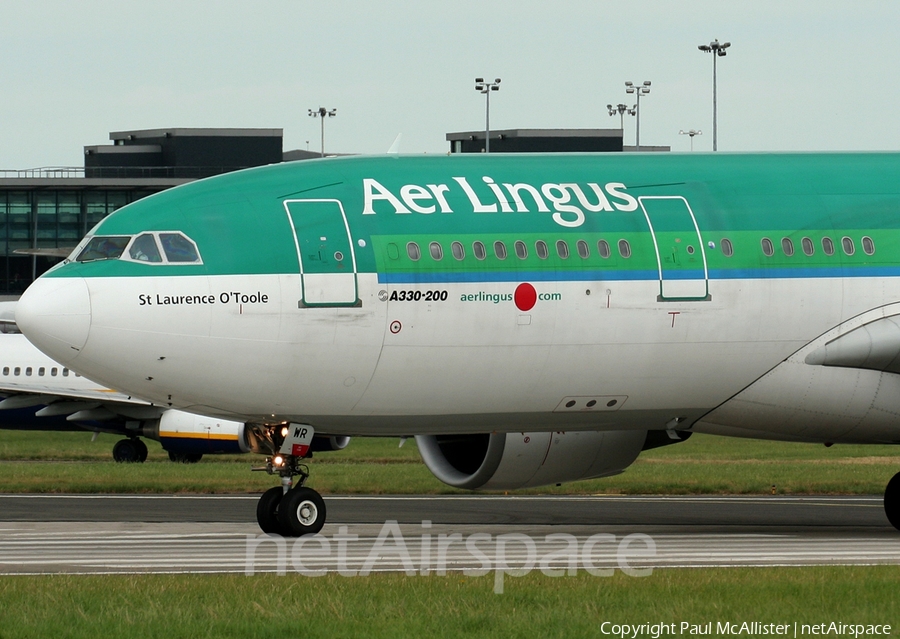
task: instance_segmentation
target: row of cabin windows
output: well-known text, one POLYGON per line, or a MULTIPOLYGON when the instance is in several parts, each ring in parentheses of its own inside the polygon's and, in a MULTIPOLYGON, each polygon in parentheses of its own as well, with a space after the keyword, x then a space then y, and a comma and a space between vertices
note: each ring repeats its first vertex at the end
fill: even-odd
MULTIPOLYGON (((854 240, 847 236, 843 236, 840 241, 844 255, 850 256, 854 255, 856 248, 854 240)), ((801 249, 806 256, 814 255, 816 248, 813 240, 804 236, 801 240, 801 249)), ((784 255, 790 257, 796 252, 792 239, 786 237, 781 239, 781 248, 784 255)), ((828 257, 835 254, 835 245, 832 239, 824 236, 821 241, 822 250, 828 257)), ((865 254, 870 256, 875 253, 874 241, 868 235, 861 238, 862 248, 865 254)), ((765 256, 770 257, 774 255, 775 249, 773 241, 765 236, 761 241, 762 250, 765 256)), ((724 254, 726 239, 722 243, 724 254)))
MULTIPOLYGON (((466 258, 466 248, 460 241, 453 241, 450 246, 451 255, 459 262, 466 258)), ((508 250, 505 242, 496 240, 493 244, 493 252, 495 257, 500 260, 505 260, 508 256, 508 250)), ((513 250, 516 257, 522 260, 528 258, 529 246, 523 241, 519 240, 514 243, 513 250)), ((560 259, 568 259, 570 255, 570 247, 566 240, 558 240, 555 244, 556 253, 560 259)), ((534 244, 535 254, 541 259, 548 259, 550 252, 550 248, 547 242, 540 240, 534 244)), ((432 259, 436 261, 442 260, 444 256, 443 246, 438 242, 434 241, 429 244, 429 253, 432 259)), ((578 240, 575 245, 575 249, 578 256, 583 259, 589 258, 592 250, 585 240, 578 240)), ((475 241, 472 245, 472 253, 479 261, 487 258, 487 248, 483 242, 475 241)), ((410 241, 407 245, 407 254, 412 261, 420 261, 422 253, 418 243, 410 241)), ((612 253, 610 245, 605 239, 597 242, 597 251, 601 258, 608 259, 612 253)), ((632 253, 629 242, 624 239, 620 239, 617 244, 619 255, 624 258, 629 258, 632 253)))
MULTIPOLYGON (((17 366, 11 369, 8 365, 2 368, 2 376, 8 376, 11 374, 14 376, 18 376, 22 375, 23 368, 17 366)), ((35 373, 33 367, 24 367, 24 376, 31 376, 35 373)), ((54 377, 57 376, 60 371, 57 367, 51 367, 49 370, 49 375, 54 377)), ((48 370, 44 367, 38 367, 37 372, 37 376, 45 376, 48 370)), ((67 378, 70 374, 70 370, 65 367, 61 369, 61 375, 67 378)), ((74 377, 80 377, 80 374, 74 373, 74 377)))
MULTIPOLYGON (((429 255, 436 261, 442 260, 444 256, 443 246, 437 240, 429 243, 429 255)), ((466 257, 466 249, 460 241, 453 241, 451 245, 451 253, 454 259, 461 261, 466 257)), ((494 241, 493 246, 494 256, 501 261, 508 258, 507 245, 502 241, 494 241)), ((564 240, 557 240, 555 244, 556 252, 559 258, 567 260, 570 256, 569 244, 564 240)), ((472 253, 479 261, 487 258, 487 248, 483 242, 475 241, 472 245, 472 253)), ((542 240, 538 240, 534 247, 536 255, 541 259, 548 259, 550 251, 548 244, 542 240)), ((589 258, 591 251, 589 244, 584 240, 577 240, 576 245, 576 254, 583 259, 589 258)), ((514 252, 517 258, 524 260, 528 257, 528 247, 524 241, 519 240, 514 243, 514 252)), ((814 255, 816 250, 814 241, 808 237, 803 237, 800 242, 803 253, 808 256, 814 255)), ((417 261, 421 259, 421 250, 417 242, 408 242, 407 251, 410 260, 417 261)), ((611 255, 611 245, 604 239, 597 242, 597 251, 601 258, 608 259, 611 255)), ((855 244, 852 238, 845 236, 841 240, 841 246, 845 255, 852 256, 855 252, 855 244)), ((619 255, 624 258, 629 258, 632 253, 629 242, 621 238, 617 244, 619 255)), ((831 238, 823 236, 821 243, 823 252, 829 256, 835 254, 835 244, 831 238)), ((865 235, 861 240, 863 251, 870 256, 875 253, 874 240, 865 235)), ((763 253, 769 257, 774 255, 774 242, 765 236, 761 241, 763 253)), ((782 250, 786 256, 791 256, 795 253, 793 241, 786 237, 781 240, 782 250)), ((724 237, 720 244, 723 255, 727 257, 733 256, 734 250, 732 242, 724 237)), ((688 247, 690 253, 693 247, 688 247)))

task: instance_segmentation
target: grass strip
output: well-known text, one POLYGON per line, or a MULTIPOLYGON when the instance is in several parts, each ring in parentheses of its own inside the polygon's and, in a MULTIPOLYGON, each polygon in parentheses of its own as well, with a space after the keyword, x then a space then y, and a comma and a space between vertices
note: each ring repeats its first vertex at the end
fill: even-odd
MULTIPOLYGON (((889 480, 900 468, 900 450, 892 446, 831 446, 759 441, 696 435, 686 442, 642 453, 636 463, 619 476, 519 491, 525 494, 771 494, 774 487, 775 494, 880 494, 889 480)), ((145 464, 115 464, 109 455, 115 436, 103 436, 91 443, 89 433, 56 433, 0 431, 0 492, 155 493, 259 493, 278 482, 264 473, 250 473, 249 468, 262 462, 260 455, 207 455, 198 465, 172 464, 157 442, 147 442, 151 455, 145 464)), ((309 485, 326 494, 437 494, 460 493, 436 480, 421 462, 413 439, 399 449, 396 439, 355 438, 344 451, 317 454, 310 464, 312 475, 309 485)))
POLYGON ((401 574, 381 574, 352 578, 330 575, 313 579, 296 575, 280 576, 207 575, 25 576, 0 578, 0 638, 127 636, 131 639, 147 637, 370 637, 599 637, 602 622, 618 624, 691 623, 724 622, 893 624, 900 620, 896 565, 867 567, 833 567, 678 569, 656 570, 650 577, 636 578, 617 573, 612 577, 593 577, 583 572, 574 577, 550 578, 538 572, 507 579, 504 594, 492 594, 493 576, 467 577, 461 574, 407 577, 401 574))

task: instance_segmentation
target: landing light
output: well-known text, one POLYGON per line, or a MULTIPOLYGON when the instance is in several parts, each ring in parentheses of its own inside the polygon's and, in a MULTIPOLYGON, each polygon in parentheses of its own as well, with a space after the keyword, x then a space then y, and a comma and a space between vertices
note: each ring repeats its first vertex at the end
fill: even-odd
POLYGON ((283 426, 281 430, 281 436, 286 438, 289 432, 289 428, 287 426, 283 426))
POLYGON ((273 458, 273 465, 277 467, 279 467, 283 466, 284 462, 284 458, 282 456, 278 455, 273 458))

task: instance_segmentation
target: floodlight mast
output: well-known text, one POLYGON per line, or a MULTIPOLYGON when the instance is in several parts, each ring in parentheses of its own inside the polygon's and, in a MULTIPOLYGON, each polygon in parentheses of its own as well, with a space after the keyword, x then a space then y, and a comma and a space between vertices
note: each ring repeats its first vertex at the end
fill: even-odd
POLYGON ((329 110, 323 107, 319 107, 317 110, 309 109, 309 116, 315 118, 317 117, 321 119, 321 157, 325 158, 324 131, 324 124, 326 117, 332 117, 336 116, 336 108, 329 110))
POLYGON ((607 107, 609 115, 614 116, 618 114, 620 117, 620 128, 622 129, 624 138, 624 114, 628 114, 632 116, 636 115, 636 105, 630 108, 626 105, 621 103, 614 106, 608 103, 607 107))
POLYGON ((640 152, 640 96, 649 94, 651 83, 650 81, 644 81, 642 85, 636 86, 630 81, 625 81, 626 93, 635 95, 636 99, 636 104, 634 108, 636 119, 636 151, 640 152))
POLYGON ((490 153, 490 136, 489 109, 489 100, 491 91, 499 91, 501 79, 497 78, 492 82, 485 82, 483 78, 475 78, 475 90, 486 96, 486 113, 485 136, 485 153, 490 153))
POLYGON ((713 152, 717 151, 717 78, 716 61, 718 57, 724 57, 726 54, 726 49, 732 46, 730 42, 719 43, 717 39, 707 45, 698 45, 699 50, 713 54, 713 148, 713 152))

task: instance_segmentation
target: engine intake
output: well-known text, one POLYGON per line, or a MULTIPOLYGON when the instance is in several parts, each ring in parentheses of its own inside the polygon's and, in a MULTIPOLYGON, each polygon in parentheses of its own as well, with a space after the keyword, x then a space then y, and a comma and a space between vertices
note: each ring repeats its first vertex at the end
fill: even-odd
POLYGON ((546 485, 608 476, 620 473, 635 460, 645 444, 647 431, 634 431, 545 432, 460 435, 416 436, 416 442, 425 464, 440 481, 457 488, 506 490, 546 485))

